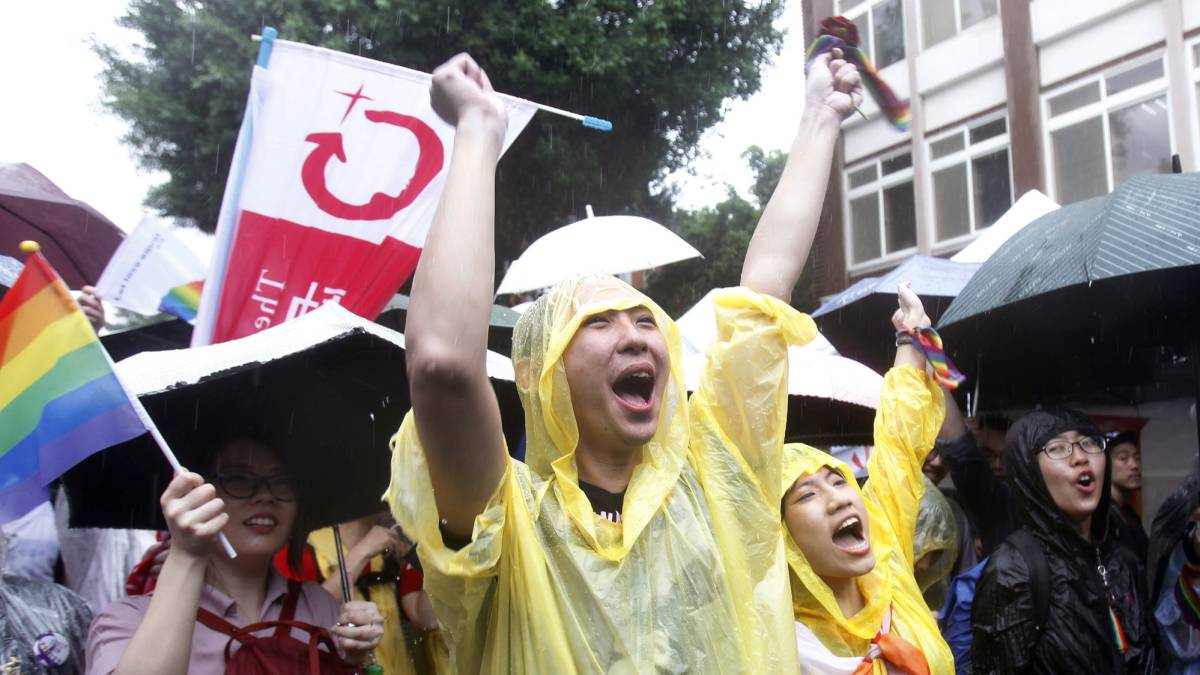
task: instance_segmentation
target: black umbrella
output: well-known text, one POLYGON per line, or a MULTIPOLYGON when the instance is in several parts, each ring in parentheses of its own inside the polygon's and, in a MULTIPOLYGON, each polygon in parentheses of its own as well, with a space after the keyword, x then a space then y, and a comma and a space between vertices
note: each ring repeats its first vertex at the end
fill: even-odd
POLYGON ((1103 400, 1147 389, 1163 372, 1176 370, 1186 359, 1196 363, 1200 330, 1200 173, 1134 177, 1108 195, 1065 207, 1041 217, 1017 233, 986 262, 943 315, 939 325, 952 359, 970 376, 980 377, 980 397, 990 407, 1031 404, 1069 397, 1078 400, 1103 400))
MULTIPOLYGON (((251 434, 275 446, 301 487, 300 527, 315 529, 377 512, 391 472, 388 443, 409 407, 402 336, 355 316, 336 305, 326 305, 308 315, 247 338, 204 348, 142 354, 118 365, 118 371, 141 400, 184 466, 201 471, 208 464, 221 441, 237 434, 251 434)), ((171 469, 148 435, 95 454, 68 472, 63 479, 72 505, 72 526, 164 528, 158 498, 172 476, 171 469)), ((520 408, 512 383, 497 386, 503 409, 520 408)), ((494 354, 489 360, 491 371, 503 370, 507 360, 494 354)))
POLYGON ((922 299, 926 311, 934 321, 949 307, 952 300, 979 268, 979 263, 960 263, 945 259, 918 255, 910 258, 883 276, 862 278, 824 303, 811 314, 821 331, 843 356, 860 362, 878 372, 885 372, 891 367, 895 351, 894 341, 895 331, 890 319, 897 306, 897 288, 900 283, 911 282, 913 289, 922 299))

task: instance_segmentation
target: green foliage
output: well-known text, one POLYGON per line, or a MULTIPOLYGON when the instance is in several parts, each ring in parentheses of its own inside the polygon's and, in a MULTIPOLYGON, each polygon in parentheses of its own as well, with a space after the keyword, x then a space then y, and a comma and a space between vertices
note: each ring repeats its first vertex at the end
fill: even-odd
MULTIPOLYGON (((778 151, 766 152, 753 145, 742 154, 756 176, 751 189, 755 202, 745 200, 730 186, 726 186, 727 198, 714 207, 693 211, 676 211, 673 217, 674 231, 701 252, 704 258, 676 263, 654 271, 648 275, 647 293, 673 317, 678 317, 712 289, 739 285, 743 260, 754 228, 782 173, 788 155, 778 151)), ((792 305, 807 312, 816 307, 816 295, 811 281, 811 261, 805 268, 792 299, 792 305)))
POLYGON ((133 0, 121 24, 141 32, 145 43, 139 58, 128 59, 107 46, 96 46, 106 66, 103 76, 108 107, 132 124, 127 140, 144 166, 169 172, 170 180, 150 194, 149 205, 210 232, 214 229, 257 47, 248 37, 267 25, 278 27, 282 38, 350 52, 428 72, 456 52, 468 51, 481 62, 499 91, 612 120, 616 131, 603 135, 556 116, 538 115, 501 161, 497 190, 497 249, 501 265, 542 233, 583 216, 584 204, 593 204, 598 214, 632 213, 666 221, 671 198, 651 191, 657 179, 689 160, 703 131, 720 119, 726 99, 751 95, 759 87, 760 67, 780 46, 781 34, 772 27, 783 0, 447 0, 133 0))

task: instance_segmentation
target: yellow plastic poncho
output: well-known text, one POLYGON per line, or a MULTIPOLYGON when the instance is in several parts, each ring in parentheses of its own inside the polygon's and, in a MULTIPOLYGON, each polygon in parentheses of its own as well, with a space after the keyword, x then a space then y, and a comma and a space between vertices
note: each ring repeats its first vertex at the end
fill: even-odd
MULTIPOLYGON (((369 597, 363 597, 357 588, 351 587, 352 599, 371 601, 376 605, 384 619, 385 634, 375 651, 376 661, 384 667, 386 675, 416 675, 401 628, 402 611, 394 590, 383 586, 374 586, 369 589, 369 597)), ((328 579, 339 574, 336 549, 331 527, 311 532, 307 541, 313 549, 318 568, 323 578, 328 579)), ((370 561, 371 572, 382 571, 383 563, 382 556, 377 556, 370 561)))
POLYGON ((811 341, 816 325, 783 302, 743 289, 727 289, 716 297, 718 335, 699 389, 688 403, 682 378, 680 338, 671 318, 645 296, 610 276, 563 282, 524 313, 515 330, 513 358, 526 418, 527 464, 512 460, 486 509, 476 518, 471 543, 457 552, 444 546, 424 454, 411 413, 393 440, 392 484, 387 495, 399 522, 419 543, 426 584, 461 673, 790 673, 797 669, 785 558, 779 528, 781 450, 786 414, 787 345, 811 341), (620 525, 596 516, 578 483, 574 452, 579 438, 561 356, 582 321, 591 314, 640 306, 650 308, 669 346, 671 367, 658 427, 628 485, 620 525))
POLYGON ((915 570, 915 577, 930 610, 936 613, 942 609, 948 592, 950 572, 955 565, 958 555, 958 530, 953 511, 947 499, 928 478, 924 478, 925 491, 920 501, 919 511, 913 543, 915 565, 925 556, 941 552, 926 570, 915 570))
MULTIPOLYGON (((919 502, 924 491, 922 465, 940 429, 944 415, 942 391, 923 371, 910 367, 898 367, 887 372, 874 426, 875 447, 868 462, 868 479, 862 494, 869 520, 869 537, 876 564, 871 572, 857 578, 866 606, 852 617, 844 616, 830 587, 816 575, 784 527, 783 532, 791 575, 794 619, 806 625, 827 649, 838 657, 865 656, 872 640, 879 632, 888 606, 892 607, 892 631, 924 653, 932 675, 954 675, 954 661, 914 577, 913 540, 919 502)), ((784 490, 789 489, 799 477, 830 467, 841 472, 852 486, 858 486, 849 467, 827 453, 808 446, 790 443, 784 450, 784 490)), ((881 658, 872 662, 876 675, 886 675, 886 665, 881 658)))

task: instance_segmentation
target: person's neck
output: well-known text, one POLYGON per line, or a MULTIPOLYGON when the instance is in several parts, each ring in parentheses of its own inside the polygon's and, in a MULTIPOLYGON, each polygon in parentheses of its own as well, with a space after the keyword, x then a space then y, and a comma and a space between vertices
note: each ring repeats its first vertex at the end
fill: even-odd
POLYGON ((639 449, 598 448, 594 445, 587 444, 581 439, 575 454, 575 459, 579 480, 592 484, 612 493, 620 493, 626 489, 636 468, 642 462, 642 454, 639 449))
POLYGON ((1091 535, 1091 515, 1082 521, 1073 521, 1072 524, 1075 528, 1078 534, 1082 537, 1084 541, 1090 543, 1092 538, 1091 535))
POLYGON ((857 583, 857 577, 823 578, 830 588, 845 618, 853 617, 866 606, 865 600, 857 583))
POLYGON ((1124 507, 1129 504, 1131 497, 1131 492, 1124 489, 1114 484, 1111 489, 1110 494, 1115 505, 1119 507, 1124 507))
POLYGON ((246 623, 256 623, 261 616, 267 590, 267 582, 271 566, 271 560, 251 560, 240 557, 236 560, 230 560, 222 553, 217 553, 211 556, 206 577, 207 582, 230 597, 236 604, 239 617, 246 623))
POLYGON ((367 535, 373 524, 373 516, 369 516, 338 525, 343 551, 349 551, 367 535))

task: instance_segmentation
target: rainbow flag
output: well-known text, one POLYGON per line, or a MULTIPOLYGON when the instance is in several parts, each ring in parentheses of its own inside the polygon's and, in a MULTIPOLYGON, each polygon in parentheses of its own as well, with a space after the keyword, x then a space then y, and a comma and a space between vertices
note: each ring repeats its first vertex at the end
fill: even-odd
POLYGON ((20 516, 47 498, 47 484, 91 454, 146 432, 112 369, 111 362, 91 326, 50 264, 37 252, 27 259, 23 272, 0 302, 0 523, 20 516))
POLYGON ((163 297, 159 307, 160 312, 171 314, 189 322, 194 322, 197 312, 203 286, 203 280, 197 280, 171 288, 163 297))

